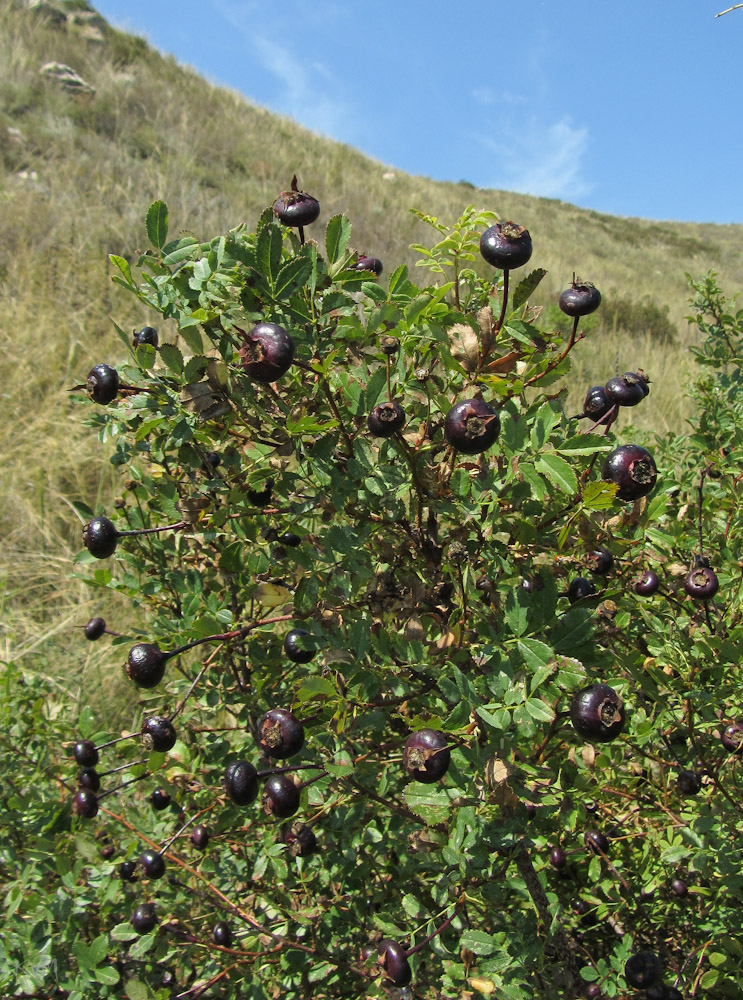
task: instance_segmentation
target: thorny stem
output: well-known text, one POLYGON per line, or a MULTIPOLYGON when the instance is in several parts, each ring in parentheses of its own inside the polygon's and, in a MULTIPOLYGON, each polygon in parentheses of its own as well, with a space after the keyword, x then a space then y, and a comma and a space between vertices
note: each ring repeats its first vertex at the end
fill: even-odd
POLYGON ((134 529, 128 529, 121 531, 116 533, 121 537, 153 534, 171 530, 179 530, 188 526, 189 522, 185 520, 170 524, 157 527, 134 529))
POLYGON ((149 776, 149 772, 145 772, 137 777, 130 779, 111 789, 98 793, 98 798, 99 800, 107 796, 115 793, 149 776))
POLYGON ((407 958, 420 951, 435 937, 442 933, 451 923, 457 914, 459 909, 462 904, 462 900, 456 903, 453 911, 449 917, 436 929, 424 939, 416 945, 405 952, 405 957, 407 958))
POLYGON ((340 429, 348 450, 350 458, 353 454, 353 441, 345 425, 336 403, 331 389, 325 377, 310 366, 295 359, 294 364, 301 369, 317 377, 320 385, 327 399, 334 416, 338 422, 340 429))
MULTIPOLYGON (((201 871, 193 867, 175 855, 171 855, 169 859, 175 864, 206 885, 207 890, 215 896, 227 907, 255 930, 270 937, 285 947, 300 951, 313 956, 322 958, 336 966, 339 961, 329 955, 273 932, 264 926, 243 908, 237 904, 205 877, 201 871)), ((144 835, 121 815, 114 813, 109 810, 103 810, 110 816, 155 849, 159 851, 159 846, 144 835)), ((353 966, 347 966, 353 971, 353 966)))
POLYGON ((196 814, 183 825, 165 844, 158 852, 162 856, 170 848, 173 843, 197 818, 199 814, 196 814))
MULTIPOLYGON (((535 870, 524 841, 520 840, 516 848, 515 861, 520 874, 525 883, 546 933, 548 933, 552 924, 549 901, 535 870)), ((564 966, 573 987, 581 981, 573 953, 568 943, 565 932, 557 925, 553 931, 553 936, 558 955, 564 966)))
POLYGON ((556 713, 546 735, 540 744, 533 753, 532 758, 532 762, 538 762, 546 747, 557 731, 565 718, 564 713, 556 713))
POLYGON ((232 963, 234 964, 218 973, 204 983, 195 985, 184 992, 177 994, 176 1000, 184 1000, 188 997, 192 997, 195 1000, 219 981, 228 975, 233 968, 236 968, 239 963, 232 963))
POLYGON ((419 477, 415 462, 405 439, 399 433, 394 436, 393 440, 398 444, 409 466, 415 489, 417 499, 416 512, 416 526, 421 539, 423 535, 423 515, 424 497, 427 492, 419 477))
POLYGON ((697 503, 698 509, 698 536, 699 554, 700 558, 704 556, 703 543, 702 514, 703 498, 703 489, 704 481, 709 471, 709 466, 702 471, 699 482, 698 489, 698 499, 697 503))
POLYGON ((246 637, 252 631, 263 626, 296 619, 296 614, 287 614, 263 619, 227 632, 204 637, 185 644, 170 651, 165 654, 168 659, 208 642, 223 642, 246 637))

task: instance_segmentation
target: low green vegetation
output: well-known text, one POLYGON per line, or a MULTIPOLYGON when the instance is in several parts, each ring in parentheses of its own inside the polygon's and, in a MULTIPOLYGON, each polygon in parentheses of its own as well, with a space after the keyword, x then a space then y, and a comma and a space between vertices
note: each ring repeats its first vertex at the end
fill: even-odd
POLYGON ((49 1, 34 8, 6 0, 0 4, 0 185, 0 307, 2 311, 3 385, 0 419, 12 432, 4 440, 0 470, 4 495, 0 526, 5 541, 0 569, 2 617, 13 653, 43 663, 42 645, 65 674, 74 666, 66 660, 68 628, 92 608, 64 568, 79 542, 79 531, 69 516, 69 499, 112 496, 112 472, 85 436, 74 434, 68 390, 96 363, 120 361, 121 351, 111 342, 112 320, 127 330, 152 320, 147 308, 113 299, 108 253, 130 254, 139 242, 142 211, 155 197, 168 200, 173 227, 192 230, 198 238, 254 220, 294 175, 321 200, 324 221, 341 211, 354 219, 354 245, 382 259, 388 269, 416 262, 409 244, 427 240, 426 226, 408 211, 416 207, 451 222, 471 203, 517 220, 539 234, 536 264, 549 271, 532 304, 548 308, 576 270, 603 290, 604 314, 582 357, 571 402, 580 405, 581 383, 601 382, 615 372, 642 367, 657 384, 651 409, 638 419, 660 430, 684 426, 683 395, 689 344, 696 336, 684 320, 688 309, 685 273, 701 274, 714 267, 724 287, 739 287, 743 278, 743 253, 739 227, 650 222, 609 217, 554 201, 407 176, 253 105, 235 93, 211 86, 192 71, 155 52, 142 40, 111 29, 86 3, 49 1), (95 92, 72 91, 39 70, 53 61, 71 67, 95 92))

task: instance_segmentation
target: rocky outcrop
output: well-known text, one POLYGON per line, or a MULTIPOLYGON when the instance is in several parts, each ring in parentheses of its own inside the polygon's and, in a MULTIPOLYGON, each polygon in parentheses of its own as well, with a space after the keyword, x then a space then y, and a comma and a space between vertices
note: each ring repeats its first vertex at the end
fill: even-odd
POLYGON ((95 88, 83 80, 81 76, 68 65, 55 62, 51 62, 43 65, 40 70, 41 75, 59 84, 62 88, 71 93, 91 95, 95 93, 95 88))

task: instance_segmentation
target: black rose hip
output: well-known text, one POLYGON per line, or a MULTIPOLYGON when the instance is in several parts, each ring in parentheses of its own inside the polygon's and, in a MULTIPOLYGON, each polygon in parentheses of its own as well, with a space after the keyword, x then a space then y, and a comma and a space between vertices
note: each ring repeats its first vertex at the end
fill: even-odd
POLYGON ((619 446, 606 458, 602 470, 602 478, 619 486, 616 495, 621 500, 633 501, 643 497, 650 493, 655 485, 657 477, 657 469, 652 455, 643 447, 633 444, 619 446))
POLYGON ((571 721, 578 734, 591 741, 607 742, 619 736, 623 729, 626 719, 623 701, 614 689, 604 683, 596 683, 579 690, 571 700, 570 713, 571 721))
POLYGON ((276 758, 289 758, 300 751, 304 743, 304 730, 302 724, 291 711, 285 709, 277 708, 268 711, 261 720, 258 727, 258 741, 262 749, 268 756, 276 758))
POLYGON ((242 366, 250 378, 261 383, 271 383, 282 377, 291 366, 294 356, 294 343, 289 333, 278 324, 267 322, 258 324, 245 335, 245 339, 239 351, 239 355, 242 366))
POLYGON ((450 752, 446 735, 441 731, 429 729, 421 729, 410 735, 406 742, 403 754, 404 765, 411 777, 422 783, 432 783, 440 779, 446 772, 450 764, 450 752))
POLYGON ((87 376, 86 385, 87 393, 90 399, 99 404, 108 404, 116 398, 119 388, 119 377, 115 368, 106 364, 100 364, 93 367, 87 376))
POLYGON ((311 224, 318 218, 320 211, 319 202, 312 196, 298 189, 296 174, 292 179, 291 189, 280 194, 273 204, 273 212, 281 223, 287 227, 300 228, 311 224))
POLYGON ((391 436, 403 428, 405 421, 405 412, 398 402, 390 401, 376 405, 370 412, 367 421, 368 429, 373 436, 386 438, 391 436))
POLYGON ((494 267, 504 270, 517 268, 527 263, 531 257, 533 248, 530 235, 526 228, 511 221, 497 223, 487 229, 482 235, 480 242, 480 252, 485 261, 494 267))
POLYGON ((558 304, 562 312, 571 317, 580 317, 588 315, 598 309, 601 302, 601 295, 597 288, 589 282, 575 281, 570 287, 561 293, 558 304))
POLYGON ((446 416, 444 430, 446 440, 456 450, 465 454, 477 454, 485 451, 494 443, 500 433, 500 420, 497 412, 480 397, 462 401, 454 405, 446 416))

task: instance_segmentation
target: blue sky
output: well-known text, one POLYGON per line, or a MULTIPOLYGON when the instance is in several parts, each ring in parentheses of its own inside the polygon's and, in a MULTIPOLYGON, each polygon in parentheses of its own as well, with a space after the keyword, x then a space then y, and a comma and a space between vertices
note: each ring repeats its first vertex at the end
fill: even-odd
POLYGON ((215 83, 228 85, 258 104, 285 115, 322 134, 350 144, 389 167, 429 177, 552 197, 611 214, 698 222, 743 223, 743 132, 740 109, 743 56, 743 9, 715 18, 729 3, 718 0, 489 0, 462 0, 450 4, 403 0, 116 0, 93 0, 95 6, 113 25, 141 35, 215 83))

